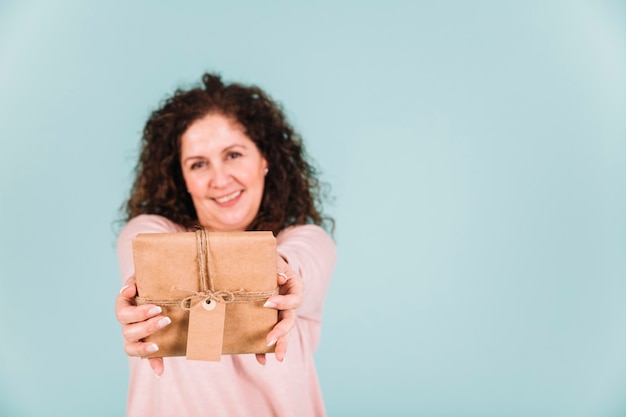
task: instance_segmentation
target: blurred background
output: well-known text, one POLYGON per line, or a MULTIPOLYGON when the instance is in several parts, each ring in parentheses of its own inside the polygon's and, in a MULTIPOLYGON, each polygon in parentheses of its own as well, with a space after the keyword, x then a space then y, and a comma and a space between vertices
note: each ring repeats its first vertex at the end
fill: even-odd
POLYGON ((221 72, 225 79, 258 84, 283 104, 336 197, 326 210, 336 218, 339 260, 326 304, 322 342, 316 358, 329 416, 521 416, 614 417, 626 415, 626 53, 626 3, 622 1, 272 1, 93 2, 0 0, 0 416, 109 416, 124 415, 128 372, 112 304, 121 285, 114 248, 120 207, 129 190, 140 133, 150 111, 176 87, 194 84, 205 69, 221 72))

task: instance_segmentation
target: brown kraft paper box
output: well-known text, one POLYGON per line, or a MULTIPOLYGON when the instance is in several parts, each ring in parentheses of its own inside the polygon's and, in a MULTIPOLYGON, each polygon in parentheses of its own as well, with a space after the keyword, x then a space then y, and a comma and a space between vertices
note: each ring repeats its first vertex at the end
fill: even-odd
POLYGON ((164 315, 171 318, 172 323, 144 340, 158 344, 160 350, 146 357, 185 356, 190 359, 220 361, 220 354, 271 353, 275 346, 267 347, 266 336, 276 323, 278 318, 277 310, 263 307, 264 302, 277 290, 277 265, 276 242, 272 232, 210 232, 200 230, 196 232, 157 234, 138 234, 133 241, 133 251, 137 289, 137 304, 156 304, 162 307, 164 315))

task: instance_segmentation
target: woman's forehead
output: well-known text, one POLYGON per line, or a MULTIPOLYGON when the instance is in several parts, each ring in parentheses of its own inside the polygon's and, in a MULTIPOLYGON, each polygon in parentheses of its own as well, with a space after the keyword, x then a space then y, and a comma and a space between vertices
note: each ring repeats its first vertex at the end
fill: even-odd
POLYGON ((221 150, 228 147, 237 146, 245 146, 243 147, 255 146, 252 140, 246 135, 243 127, 231 118, 218 114, 209 114, 191 124, 181 137, 181 153, 183 154, 201 151, 205 152, 208 151, 221 150))

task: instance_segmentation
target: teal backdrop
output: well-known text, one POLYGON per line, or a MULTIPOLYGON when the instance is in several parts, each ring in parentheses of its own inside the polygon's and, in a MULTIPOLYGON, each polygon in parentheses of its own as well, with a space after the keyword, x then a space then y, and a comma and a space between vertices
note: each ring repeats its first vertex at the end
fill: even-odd
POLYGON ((114 251, 119 207, 128 193, 142 124, 161 99, 177 87, 195 83, 204 70, 220 71, 226 79, 258 84, 283 104, 336 198, 326 208, 335 218, 339 260, 326 303, 322 341, 316 359, 329 416, 548 417, 617 417, 626 415, 626 5, 624 1, 271 1, 117 1, 101 2, 0 0, 0 416, 123 416, 127 386, 127 364, 112 304, 121 285, 114 251))

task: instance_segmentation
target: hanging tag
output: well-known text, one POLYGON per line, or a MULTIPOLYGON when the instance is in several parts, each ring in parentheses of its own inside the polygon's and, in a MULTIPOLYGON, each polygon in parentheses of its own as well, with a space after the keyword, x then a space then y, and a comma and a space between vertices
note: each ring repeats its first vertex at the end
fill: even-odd
POLYGON ((187 359, 193 360, 220 361, 222 352, 223 339, 224 333, 225 307, 225 303, 207 299, 199 301, 191 307, 189 318, 188 333, 186 355, 187 359))

